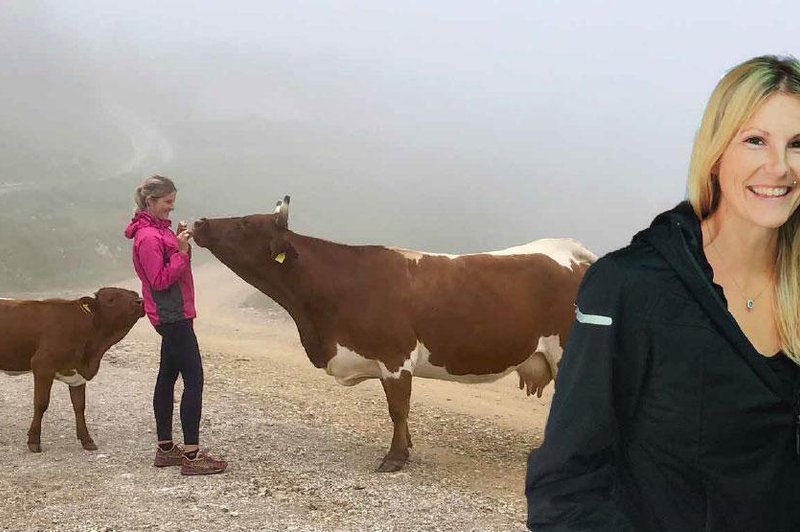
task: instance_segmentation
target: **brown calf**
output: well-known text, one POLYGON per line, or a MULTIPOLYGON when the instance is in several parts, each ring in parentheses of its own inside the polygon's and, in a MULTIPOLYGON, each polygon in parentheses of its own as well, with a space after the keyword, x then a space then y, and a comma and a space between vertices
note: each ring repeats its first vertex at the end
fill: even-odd
POLYGON ((142 301, 136 292, 119 288, 102 288, 92 297, 85 297, 75 300, 52 299, 39 301, 27 300, 0 300, 0 371, 14 375, 32 372, 34 379, 34 415, 28 434, 28 448, 33 452, 40 452, 41 420, 49 405, 51 387, 54 379, 67 383, 76 419, 77 436, 85 450, 98 449, 89 434, 85 419, 85 384, 97 374, 102 357, 109 348, 121 340, 144 313, 142 301))

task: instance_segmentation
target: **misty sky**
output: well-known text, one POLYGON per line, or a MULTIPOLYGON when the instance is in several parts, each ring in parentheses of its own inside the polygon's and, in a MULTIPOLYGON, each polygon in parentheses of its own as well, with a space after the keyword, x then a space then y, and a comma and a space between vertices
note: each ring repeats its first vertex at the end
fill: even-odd
MULTIPOLYGON (((575 236, 599 254, 623 245, 656 214, 682 200, 692 139, 711 89, 727 68, 754 55, 777 52, 798 55, 798 5, 790 2, 626 2, 314 1, 40 1, 4 0, 0 5, 0 88, 7 114, 46 113, 48 105, 70 106, 69 98, 49 98, 67 84, 99 113, 110 113, 133 127, 147 128, 153 149, 167 158, 176 150, 165 126, 178 121, 192 123, 254 119, 300 130, 332 132, 362 154, 341 164, 355 177, 351 180, 319 163, 306 173, 272 175, 269 166, 253 169, 253 186, 238 184, 236 210, 265 213, 284 193, 292 193, 292 229, 343 242, 386 243, 449 253, 502 248, 546 236, 575 236)), ((161 170, 140 160, 127 160, 145 175, 161 170)), ((324 143, 308 143, 308 157, 323 157, 324 143)), ((193 186, 188 175, 179 178, 180 190, 193 186)), ((93 115, 84 108, 74 120, 91 120, 93 115)), ((224 206, 209 206, 209 214, 224 213, 224 206)), ((0 184, 15 177, 0 175, 0 184)), ((241 140, 258 144, 258 137, 241 140)))

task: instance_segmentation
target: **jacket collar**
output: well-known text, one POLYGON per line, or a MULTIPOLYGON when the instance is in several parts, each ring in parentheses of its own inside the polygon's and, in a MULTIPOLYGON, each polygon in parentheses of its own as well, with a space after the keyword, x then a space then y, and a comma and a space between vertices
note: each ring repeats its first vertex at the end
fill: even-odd
POLYGON ((713 269, 707 260, 703 251, 703 240, 700 222, 689 202, 684 201, 671 210, 657 216, 649 228, 636 235, 633 242, 642 241, 649 243, 666 260, 702 307, 720 332, 765 384, 778 396, 782 397, 780 381, 768 364, 765 357, 758 353, 729 311, 722 287, 713 282, 713 269))
POLYGON ((171 220, 167 219, 161 219, 154 216, 146 211, 140 211, 135 214, 134 220, 140 220, 143 225, 147 225, 159 228, 168 228, 171 224, 171 220))
POLYGON ((126 238, 133 239, 139 230, 146 227, 154 227, 160 230, 163 230, 169 228, 171 224, 171 220, 163 220, 155 217, 146 211, 138 211, 126 228, 124 232, 126 238))

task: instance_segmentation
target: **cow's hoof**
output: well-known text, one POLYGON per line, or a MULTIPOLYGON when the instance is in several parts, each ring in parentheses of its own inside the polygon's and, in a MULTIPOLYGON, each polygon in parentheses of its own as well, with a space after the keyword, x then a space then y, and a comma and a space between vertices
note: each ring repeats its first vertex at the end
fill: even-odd
POLYGON ((30 443, 30 441, 27 445, 30 452, 39 453, 41 452, 41 447, 39 443, 30 443))
POLYGON ((93 451, 98 449, 97 445, 91 440, 87 440, 89 441, 81 441, 81 444, 84 450, 93 451))
POLYGON ((404 458, 390 457, 386 456, 376 471, 379 472, 394 472, 402 470, 405 466, 407 462, 407 458, 403 457, 404 458))

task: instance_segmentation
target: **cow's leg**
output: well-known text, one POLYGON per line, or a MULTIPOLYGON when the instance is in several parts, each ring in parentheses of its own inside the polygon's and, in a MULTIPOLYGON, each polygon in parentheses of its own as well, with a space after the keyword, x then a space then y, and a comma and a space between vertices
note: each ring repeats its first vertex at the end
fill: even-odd
POLYGON ((50 371, 38 371, 34 368, 34 415, 28 433, 28 447, 31 452, 41 452, 40 440, 41 434, 41 426, 42 418, 49 405, 50 393, 54 377, 54 372, 50 371))
POLYGON ((93 441, 89 434, 85 419, 85 398, 86 384, 78 386, 70 386, 69 389, 71 401, 75 415, 77 438, 81 441, 82 447, 86 450, 97 450, 97 446, 93 441))
POLYGON ((410 404, 411 380, 411 372, 401 370, 399 378, 388 377, 381 380, 387 399, 390 414, 394 427, 393 437, 390 449, 376 471, 383 472, 391 472, 401 470, 408 460, 411 443, 407 422, 410 404))

